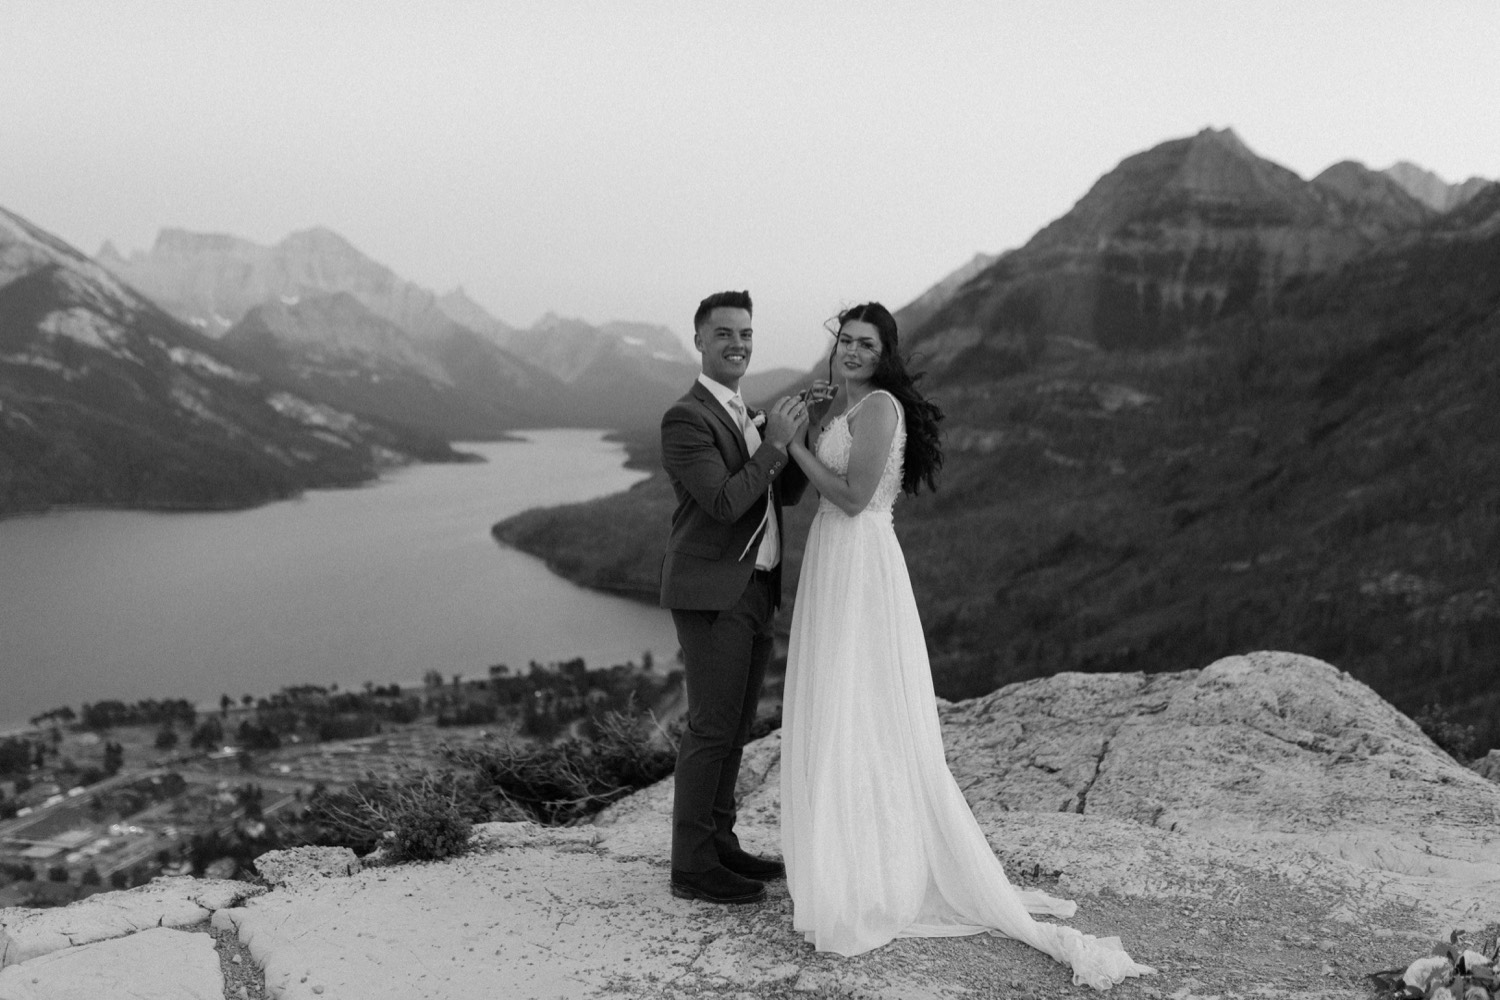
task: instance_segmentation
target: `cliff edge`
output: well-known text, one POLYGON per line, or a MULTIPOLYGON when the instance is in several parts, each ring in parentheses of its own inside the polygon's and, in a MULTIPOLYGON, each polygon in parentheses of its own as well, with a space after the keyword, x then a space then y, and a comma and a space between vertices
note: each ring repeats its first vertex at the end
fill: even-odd
MULTIPOLYGON (((1366 973, 1404 964, 1455 928, 1475 933, 1494 920, 1500 895, 1500 786, 1453 761, 1370 689, 1326 663, 1289 653, 1253 653, 1177 674, 1066 674, 1009 686, 979 699, 940 706, 950 766, 1013 881, 1077 900, 1076 926, 1089 933, 1120 936, 1132 956, 1162 971, 1115 987, 1119 997, 1367 997, 1366 973)), ((441 863, 278 873, 269 893, 226 894, 211 923, 264 971, 252 988, 274 998, 661 997, 1046 997, 1086 995, 1064 968, 1025 946, 993 936, 899 941, 853 960, 813 952, 791 928, 791 903, 781 882, 762 905, 724 908, 673 899, 667 891, 669 780, 618 803, 587 827, 548 829, 520 823, 479 827, 469 854, 441 863)), ((101 895, 58 911, 0 910, 0 1000, 62 996, 67 956, 162 934, 82 931, 90 908, 120 907, 134 891, 101 895)), ((749 747, 742 773, 741 837, 750 850, 778 852, 779 733, 749 747)), ((255 996, 210 976, 193 996, 255 996)), ((176 923, 203 948, 186 911, 176 923)), ((130 995, 166 995, 139 981, 130 995)))

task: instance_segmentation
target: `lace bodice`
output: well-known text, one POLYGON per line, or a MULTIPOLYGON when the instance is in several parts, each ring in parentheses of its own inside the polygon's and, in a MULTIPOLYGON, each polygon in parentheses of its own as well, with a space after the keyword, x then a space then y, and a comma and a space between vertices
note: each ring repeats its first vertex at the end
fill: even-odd
MULTIPOLYGON (((816 448, 817 458, 831 470, 841 476, 847 475, 852 445, 852 438, 848 424, 849 417, 876 396, 882 396, 895 405, 898 417, 897 426, 880 480, 864 512, 881 511, 890 512, 900 494, 906 432, 903 409, 893 395, 883 390, 875 390, 848 411, 834 418, 819 438, 816 448)), ((840 509, 829 500, 823 497, 819 504, 819 512, 840 509)))

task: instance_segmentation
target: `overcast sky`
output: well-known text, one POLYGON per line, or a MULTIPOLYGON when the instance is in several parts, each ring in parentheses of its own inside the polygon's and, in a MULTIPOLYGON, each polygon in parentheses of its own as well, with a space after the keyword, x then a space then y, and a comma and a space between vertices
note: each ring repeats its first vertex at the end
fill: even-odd
POLYGON ((440 292, 458 285, 503 321, 527 326, 548 310, 597 323, 618 318, 667 324, 686 339, 697 299, 717 289, 748 287, 756 300, 757 366, 808 365, 827 343, 821 323, 841 306, 873 297, 899 307, 974 255, 1021 245, 1127 155, 1207 127, 1232 126, 1252 149, 1308 178, 1344 158, 1379 169, 1409 159, 1451 180, 1500 176, 1500 4, 1492 0, 1300 2, 1132 2, 599 3, 428 0, 419 3, 5 0, 0 5, 0 204, 92 254, 108 238, 124 252, 149 246, 162 226, 234 234, 268 245, 299 229, 326 225, 404 277, 440 292))

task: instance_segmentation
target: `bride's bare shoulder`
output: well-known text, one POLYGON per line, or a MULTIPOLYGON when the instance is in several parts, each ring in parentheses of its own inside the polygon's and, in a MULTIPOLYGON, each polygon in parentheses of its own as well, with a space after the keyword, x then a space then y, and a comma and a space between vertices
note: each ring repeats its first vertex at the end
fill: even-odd
POLYGON ((889 391, 882 389, 874 389, 849 411, 851 419, 868 412, 882 414, 894 420, 903 411, 899 400, 889 391), (880 402, 870 403, 878 398, 880 402))
POLYGON ((899 402, 893 395, 886 391, 877 389, 870 393, 847 411, 847 415, 851 431, 868 428, 884 435, 892 433, 897 426, 901 410, 899 402), (877 396, 882 399, 872 402, 877 396))

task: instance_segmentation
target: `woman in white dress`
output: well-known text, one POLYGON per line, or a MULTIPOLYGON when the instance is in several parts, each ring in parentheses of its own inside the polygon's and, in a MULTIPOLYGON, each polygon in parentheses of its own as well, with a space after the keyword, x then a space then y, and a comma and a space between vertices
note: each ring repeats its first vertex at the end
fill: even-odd
POLYGON ((993 931, 1032 945, 1073 968, 1075 982, 1105 989, 1125 978, 1155 971, 1132 961, 1115 938, 1096 938, 1072 928, 1034 920, 1031 914, 1071 917, 1075 904, 1039 893, 1012 887, 946 765, 926 647, 903 555, 893 529, 892 508, 901 491, 916 493, 922 481, 931 488, 942 461, 937 426, 942 411, 920 395, 899 354, 895 318, 879 303, 866 303, 839 314, 833 360, 843 383, 844 409, 806 443, 794 442, 789 451, 822 497, 804 553, 792 624, 783 709, 781 789, 783 851, 793 905, 793 925, 818 949, 854 956, 902 936, 945 936, 993 931))

